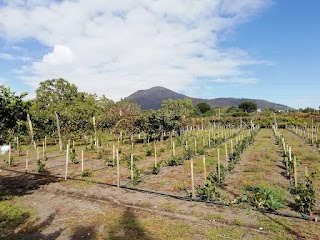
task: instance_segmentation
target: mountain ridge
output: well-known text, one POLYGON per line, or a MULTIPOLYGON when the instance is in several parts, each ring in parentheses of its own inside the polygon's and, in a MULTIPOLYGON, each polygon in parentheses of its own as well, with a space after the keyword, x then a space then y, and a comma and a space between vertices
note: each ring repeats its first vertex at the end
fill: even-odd
POLYGON ((257 104, 257 107, 261 109, 265 109, 270 107, 274 108, 278 110, 282 110, 293 109, 285 105, 280 104, 260 99, 240 98, 233 98, 233 97, 206 99, 190 97, 173 91, 164 87, 156 86, 151 88, 143 90, 139 90, 128 96, 127 99, 131 99, 141 106, 142 110, 147 110, 152 109, 156 110, 161 108, 161 104, 163 100, 170 99, 177 100, 181 99, 188 98, 195 104, 202 102, 208 103, 212 108, 217 107, 224 108, 234 106, 238 106, 241 102, 246 101, 251 101, 257 104))

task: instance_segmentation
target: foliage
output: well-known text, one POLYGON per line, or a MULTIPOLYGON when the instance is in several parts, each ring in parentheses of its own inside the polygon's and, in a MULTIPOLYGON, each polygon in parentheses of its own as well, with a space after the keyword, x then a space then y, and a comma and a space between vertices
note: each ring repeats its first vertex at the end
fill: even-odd
POLYGON ((208 103, 202 102, 200 104, 199 102, 196 106, 199 110, 201 114, 203 114, 207 112, 211 109, 211 107, 208 103))
POLYGON ((40 159, 38 160, 37 161, 37 169, 38 173, 41 173, 45 172, 45 163, 42 163, 40 159))
POLYGON ((208 180, 204 183, 206 184, 202 187, 197 188, 197 196, 201 198, 200 199, 204 200, 211 201, 219 200, 220 198, 220 194, 218 191, 216 183, 213 182, 209 180, 208 180))
POLYGON ((4 159, 4 160, 9 167, 10 165, 10 167, 14 165, 14 159, 11 155, 10 158, 8 155, 8 157, 4 159))
POLYGON ((10 88, 6 88, 2 85, 0 85, 0 130, 1 134, 0 135, 0 146, 5 142, 9 141, 13 136, 20 133, 24 130, 25 131, 21 133, 26 133, 26 126, 23 126, 22 121, 26 121, 26 113, 29 107, 29 103, 22 100, 28 93, 23 93, 17 96, 15 92, 11 92, 10 88))
POLYGON ((295 200, 296 210, 301 213, 309 215, 314 210, 316 199, 315 191, 312 180, 313 180, 316 173, 314 172, 305 177, 305 185, 299 183, 296 189, 296 195, 295 200))
POLYGON ((135 167, 134 170, 133 175, 133 179, 131 183, 133 183, 131 184, 135 186, 138 185, 141 181, 141 170, 135 167))
POLYGON ((153 166, 152 173, 153 174, 157 175, 157 173, 158 175, 160 171, 160 167, 161 167, 159 163, 157 163, 156 166, 153 166))
POLYGON ((220 166, 220 178, 219 180, 218 171, 218 164, 216 167, 216 172, 213 172, 213 171, 208 174, 207 178, 209 181, 214 182, 218 184, 220 184, 224 181, 226 172, 225 168, 221 163, 220 166))
POLYGON ((91 177, 93 174, 91 170, 86 169, 86 170, 83 171, 81 175, 83 177, 91 177))
POLYGON ((80 163, 79 162, 77 158, 77 154, 75 148, 71 148, 69 152, 70 157, 69 155, 69 157, 72 163, 76 164, 80 163))
POLYGON ((239 201, 237 202, 247 202, 253 206, 260 208, 274 211, 282 208, 284 203, 284 200, 282 195, 277 193, 277 192, 264 187, 258 187, 246 186, 245 189, 245 193, 240 196, 237 200, 239 201))
POLYGON ((154 154, 154 148, 149 147, 147 148, 146 149, 146 156, 153 156, 154 154))
POLYGON ((245 101, 241 103, 238 106, 239 109, 242 109, 243 113, 244 112, 250 113, 253 112, 257 110, 257 105, 253 102, 249 101, 245 101))
POLYGON ((194 156, 194 152, 190 149, 188 149, 184 151, 182 158, 184 160, 189 160, 194 156))
POLYGON ((170 158, 165 161, 165 163, 169 166, 175 166, 182 165, 184 161, 183 158, 182 158, 178 156, 171 156, 170 158))

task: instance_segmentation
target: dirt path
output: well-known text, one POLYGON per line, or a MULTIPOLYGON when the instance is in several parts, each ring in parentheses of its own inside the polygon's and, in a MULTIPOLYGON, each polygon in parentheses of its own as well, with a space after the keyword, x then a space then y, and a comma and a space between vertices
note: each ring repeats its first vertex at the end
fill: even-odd
POLYGON ((294 239, 306 236, 310 239, 317 239, 320 235, 318 224, 301 220, 283 218, 271 215, 265 215, 258 212, 188 201, 183 201, 171 198, 89 183, 76 181, 59 181, 55 179, 30 175, 6 174, 2 170, 1 175, 1 193, 11 194, 15 203, 32 210, 33 214, 25 223, 18 226, 6 239, 11 237, 15 239, 268 239, 272 238, 281 239, 294 239))

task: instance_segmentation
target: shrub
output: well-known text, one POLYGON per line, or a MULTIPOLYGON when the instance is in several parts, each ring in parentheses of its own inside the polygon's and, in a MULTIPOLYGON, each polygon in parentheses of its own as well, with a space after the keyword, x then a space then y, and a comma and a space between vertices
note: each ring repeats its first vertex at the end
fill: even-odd
POLYGON ((91 177, 93 175, 92 171, 88 170, 84 170, 81 175, 83 177, 91 177))
POLYGON ((208 180, 204 183, 206 184, 202 187, 199 186, 198 190, 197 188, 197 196, 201 198, 199 199, 210 201, 219 200, 220 198, 220 194, 218 191, 216 183, 212 182, 209 180, 208 180))
POLYGON ((78 159, 77 161, 77 156, 75 148, 72 148, 70 151, 70 158, 71 162, 75 164, 79 163, 78 159))
POLYGON ((37 169, 38 173, 41 173, 45 171, 45 163, 42 163, 40 159, 37 161, 37 169))
POLYGON ((314 172, 309 175, 305 177, 306 181, 304 187, 300 182, 298 185, 296 189, 295 206, 297 211, 303 214, 305 214, 310 215, 310 214, 314 209, 315 204, 316 200, 315 190, 312 181, 316 173, 314 172))
POLYGON ((247 202, 253 206, 260 208, 274 211, 282 208, 284 200, 280 193, 277 193, 277 192, 264 187, 258 187, 246 186, 245 189, 245 193, 241 195, 238 199, 238 202, 247 202))
POLYGON ((156 174, 155 175, 159 174, 160 170, 160 165, 158 162, 155 167, 154 165, 153 167, 152 174, 156 174))
POLYGON ((167 160, 166 161, 166 165, 171 166, 175 166, 182 165, 184 161, 181 157, 175 156, 171 156, 171 158, 167 160))

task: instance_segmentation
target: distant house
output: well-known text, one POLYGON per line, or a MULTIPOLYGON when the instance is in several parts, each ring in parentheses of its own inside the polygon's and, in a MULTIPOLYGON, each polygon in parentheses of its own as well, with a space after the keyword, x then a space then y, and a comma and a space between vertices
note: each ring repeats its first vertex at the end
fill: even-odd
POLYGON ((256 111, 259 113, 263 112, 262 111, 259 107, 256 111))

